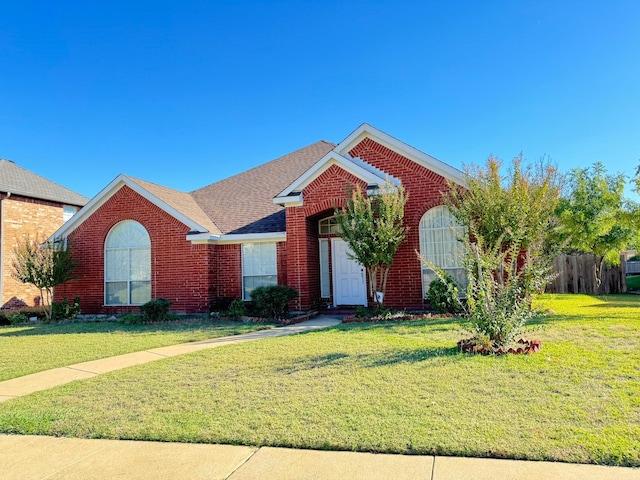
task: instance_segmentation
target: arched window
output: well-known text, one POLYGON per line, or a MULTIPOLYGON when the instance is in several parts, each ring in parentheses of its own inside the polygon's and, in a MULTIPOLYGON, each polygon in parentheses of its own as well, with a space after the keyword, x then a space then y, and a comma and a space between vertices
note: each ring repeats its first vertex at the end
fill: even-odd
MULTIPOLYGON (((463 247, 457 238, 464 232, 464 228, 460 226, 447 207, 443 206, 437 206, 427 211, 422 218, 419 225, 420 251, 422 256, 451 275, 464 288, 467 283, 465 271, 462 266, 463 252, 463 247)), ((422 265, 423 277, 423 295, 427 292, 431 281, 438 277, 428 266, 422 265)))
POLYGON ((139 222, 128 220, 119 223, 113 227, 107 236, 105 243, 105 305, 142 305, 151 299, 151 245, 150 238, 146 230, 139 222))
POLYGON ((332 216, 328 217, 322 219, 318 221, 319 234, 323 235, 328 234, 339 234, 341 231, 341 229, 337 222, 336 216, 332 216))

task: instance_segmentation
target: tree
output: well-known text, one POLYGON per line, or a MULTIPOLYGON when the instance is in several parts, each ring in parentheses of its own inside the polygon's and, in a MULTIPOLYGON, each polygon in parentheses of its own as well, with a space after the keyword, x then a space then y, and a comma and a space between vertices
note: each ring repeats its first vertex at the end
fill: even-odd
POLYGON ((638 233, 633 223, 632 205, 624 198, 625 178, 623 174, 609 175, 602 163, 598 162, 589 168, 577 168, 571 171, 568 193, 562 198, 557 211, 561 224, 562 233, 568 240, 568 245, 571 250, 595 255, 594 276, 598 287, 601 283, 603 265, 618 265, 620 261, 620 252, 636 239, 638 233))
POLYGON ((404 208, 408 199, 402 186, 395 186, 388 180, 384 186, 380 188, 378 192, 370 195, 365 194, 359 186, 352 192, 345 206, 341 209, 336 209, 336 217, 340 230, 339 236, 345 240, 351 249, 352 253, 352 258, 365 267, 368 278, 368 296, 379 306, 382 302, 375 293, 381 291, 383 299, 385 294, 389 270, 393 262, 393 258, 399 246, 406 236, 406 228, 403 224, 404 208))
POLYGON ((500 175, 501 161, 490 156, 485 167, 473 166, 465 169, 466 189, 453 184, 443 199, 466 233, 458 239, 464 244, 464 265, 468 276, 467 297, 467 313, 476 334, 475 341, 497 351, 512 342, 533 313, 531 303, 533 294, 541 291, 551 278, 551 240, 557 224, 554 212, 559 201, 562 179, 556 168, 543 160, 532 166, 523 167, 523 157, 519 156, 513 160, 509 174, 504 177, 500 175))
POLYGON ((31 284, 39 289, 44 312, 48 321, 52 319, 52 304, 55 287, 72 279, 72 275, 77 263, 73 258, 68 244, 64 241, 57 241, 41 244, 36 240, 26 237, 13 250, 14 258, 12 264, 13 269, 12 276, 23 283, 31 284))

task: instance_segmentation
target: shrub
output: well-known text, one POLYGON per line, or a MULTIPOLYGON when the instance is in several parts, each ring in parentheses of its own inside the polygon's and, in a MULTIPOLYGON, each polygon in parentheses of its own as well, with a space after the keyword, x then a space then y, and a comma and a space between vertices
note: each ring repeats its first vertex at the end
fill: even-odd
POLYGON ((51 308, 52 306, 51 317, 53 321, 66 319, 71 320, 77 317, 80 313, 80 297, 76 296, 73 301, 73 303, 69 303, 66 297, 64 298, 62 302, 52 302, 51 308))
POLYGON ((239 319, 239 318, 247 315, 247 308, 244 301, 240 299, 234 299, 230 304, 225 316, 235 319, 239 319))
POLYGON ((427 293, 427 297, 432 309, 439 313, 450 313, 454 314, 462 312, 462 306, 459 299, 459 292, 457 283, 451 275, 444 273, 442 278, 437 278, 431 282, 427 293))
POLYGON ((254 289, 251 294, 252 299, 259 314, 268 318, 275 319, 281 319, 287 312, 287 305, 289 301, 297 298, 298 292, 294 289, 287 286, 278 285, 258 287, 254 289))
POLYGON ((144 323, 144 322, 141 316, 132 313, 128 313, 120 318, 119 321, 124 324, 127 325, 135 325, 144 323))
POLYGON ((29 316, 23 311, 17 311, 12 313, 7 317, 12 325, 21 324, 29 322, 29 316))
POLYGON ((171 302, 164 298, 156 298, 140 306, 140 310, 141 320, 145 322, 164 322, 173 319, 170 312, 171 302))
POLYGON ((11 324, 11 322, 8 317, 6 313, 2 312, 0 312, 0 326, 6 326, 11 324))

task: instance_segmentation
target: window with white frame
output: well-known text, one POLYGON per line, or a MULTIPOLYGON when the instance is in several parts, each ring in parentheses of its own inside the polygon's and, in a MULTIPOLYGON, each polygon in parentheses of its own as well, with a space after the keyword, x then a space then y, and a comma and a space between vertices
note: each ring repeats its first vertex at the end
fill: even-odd
POLYGON ((71 219, 74 214, 78 211, 78 207, 67 205, 63 205, 63 222, 66 222, 71 219))
POLYGON ((243 297, 246 301, 251 299, 251 293, 256 287, 264 286, 277 285, 277 262, 276 243, 246 243, 242 245, 242 264, 243 286, 243 297))
POLYGON ((150 238, 146 230, 139 222, 127 220, 119 223, 113 227, 107 236, 105 243, 105 305, 142 305, 151 299, 151 245, 150 238))
POLYGON ((340 234, 341 229, 337 221, 335 216, 332 216, 319 220, 318 225, 319 230, 319 234, 325 235, 328 234, 340 234))
POLYGON ((320 271, 320 276, 321 298, 330 298, 330 281, 329 258, 329 240, 325 238, 323 239, 319 239, 319 249, 320 271))
MULTIPOLYGON (((447 207, 443 206, 438 206, 431 209, 424 214, 419 225, 420 251, 421 255, 453 277, 461 286, 460 290, 462 294, 467 283, 466 275, 463 265, 463 245, 457 238, 464 233, 464 228, 458 224, 456 220, 447 207)), ((427 293, 430 283, 437 277, 434 271, 424 264, 422 268, 423 284, 423 294, 427 293)))

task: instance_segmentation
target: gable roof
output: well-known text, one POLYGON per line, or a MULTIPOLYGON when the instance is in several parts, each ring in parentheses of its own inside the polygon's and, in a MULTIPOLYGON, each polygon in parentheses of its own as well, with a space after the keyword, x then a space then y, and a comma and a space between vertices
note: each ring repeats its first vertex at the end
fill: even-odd
POLYGON ((254 168, 188 193, 175 190, 121 174, 107 186, 68 222, 56 232, 52 238, 64 237, 70 233, 121 188, 126 185, 189 227, 191 231, 187 235, 187 239, 196 242, 212 241, 223 243, 236 243, 242 241, 284 240, 286 236, 286 212, 281 205, 294 205, 302 200, 301 190, 334 164, 357 176, 371 186, 381 186, 388 178, 394 185, 399 185, 399 180, 358 158, 353 158, 348 154, 359 142, 368 138, 457 183, 464 185, 464 175, 458 170, 408 145, 365 123, 357 129, 338 145, 322 140, 254 168))
POLYGON ((199 208, 188 194, 120 174, 104 188, 77 213, 51 236, 49 240, 56 240, 67 236, 92 215, 116 193, 125 186, 130 188, 190 228, 193 232, 209 232, 213 235, 220 235, 219 230, 199 208))
POLYGON ((339 144, 335 148, 336 152, 342 155, 347 156, 352 149, 366 138, 370 138, 376 142, 434 172, 449 180, 462 186, 465 186, 464 174, 459 170, 413 147, 366 123, 363 123, 353 132, 339 144))
POLYGON ((274 203, 285 205, 301 205, 303 200, 301 191, 332 165, 336 164, 372 186, 382 186, 387 179, 394 185, 399 186, 399 180, 358 158, 351 157, 349 153, 352 149, 366 138, 370 138, 377 143, 456 183, 464 186, 464 176, 462 172, 440 161, 435 158, 404 143, 366 123, 364 123, 302 175, 290 184, 273 199, 274 203))
POLYGON ((302 204, 302 190, 333 165, 337 165, 344 170, 352 174, 366 183, 371 186, 383 186, 388 178, 393 185, 400 186, 399 180, 393 177, 373 166, 357 158, 346 157, 339 154, 334 149, 328 153, 302 175, 289 185, 274 198, 273 202, 277 204, 288 205, 302 204))
POLYGON ((225 234, 256 234, 286 231, 285 212, 280 206, 273 203, 273 198, 295 179, 301 176, 319 160, 334 148, 335 144, 323 140, 236 175, 212 184, 191 193, 196 202, 220 229, 225 234))
POLYGON ((0 159, 0 191, 31 198, 50 201, 75 206, 83 206, 88 203, 89 199, 71 190, 19 166, 12 161, 4 159, 0 159))

